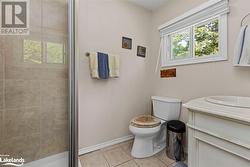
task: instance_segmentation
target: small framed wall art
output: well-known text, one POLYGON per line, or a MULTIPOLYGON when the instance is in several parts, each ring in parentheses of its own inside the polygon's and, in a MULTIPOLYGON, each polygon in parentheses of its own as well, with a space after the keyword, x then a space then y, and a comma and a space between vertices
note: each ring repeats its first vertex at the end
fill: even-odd
POLYGON ((146 55, 146 47, 141 46, 137 46, 137 56, 142 57, 144 57, 145 59, 146 55))
POLYGON ((132 39, 127 37, 122 37, 122 48, 127 49, 132 49, 132 39))

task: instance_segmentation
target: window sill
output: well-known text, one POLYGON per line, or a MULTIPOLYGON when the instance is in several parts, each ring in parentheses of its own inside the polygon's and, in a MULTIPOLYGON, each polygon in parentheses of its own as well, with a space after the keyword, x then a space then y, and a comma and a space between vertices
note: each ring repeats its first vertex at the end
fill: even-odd
POLYGON ((237 67, 250 67, 250 65, 244 64, 235 64, 232 66, 237 67))
POLYGON ((206 63, 210 62, 225 61, 229 59, 227 57, 217 56, 213 56, 213 57, 197 58, 190 59, 186 59, 174 60, 170 62, 165 63, 167 64, 163 64, 162 63, 161 68, 171 67, 178 66, 189 65, 193 64, 206 63))

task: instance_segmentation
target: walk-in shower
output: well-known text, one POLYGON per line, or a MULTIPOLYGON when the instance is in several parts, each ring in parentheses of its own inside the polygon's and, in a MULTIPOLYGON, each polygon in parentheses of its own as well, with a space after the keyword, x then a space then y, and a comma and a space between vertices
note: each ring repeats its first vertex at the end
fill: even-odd
POLYGON ((69 164, 74 164, 73 160, 74 156, 68 162, 69 152, 75 152, 74 145, 76 145, 75 139, 76 135, 72 132, 76 127, 70 125, 75 125, 74 119, 76 111, 75 106, 75 82, 74 73, 75 69, 74 48, 74 11, 74 0, 29 0, 28 16, 29 20, 29 35, 0 35, 0 159, 1 157, 0 166, 5 164, 4 158, 24 159, 26 167, 65 167, 69 164))

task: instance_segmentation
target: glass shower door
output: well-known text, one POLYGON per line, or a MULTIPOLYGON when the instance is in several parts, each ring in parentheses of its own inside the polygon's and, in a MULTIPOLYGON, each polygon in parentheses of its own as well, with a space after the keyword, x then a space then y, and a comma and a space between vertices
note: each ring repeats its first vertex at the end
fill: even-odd
MULTIPOLYGON (((29 23, 29 35, 16 35, 18 34, 6 35, 0 34, 0 166, 6 165, 11 166, 18 165, 30 167, 48 166, 59 167, 68 166, 69 134, 69 112, 68 99, 69 95, 68 82, 68 47, 68 0, 30 0, 27 7, 29 23), (16 160, 16 162, 11 161, 16 160)), ((17 21, 22 21, 21 14, 22 5, 12 6, 17 15, 17 21)), ((12 9, 10 4, 5 10, 5 12, 12 9)), ((19 0, 5 0, 8 5, 8 1, 15 2, 19 0)))

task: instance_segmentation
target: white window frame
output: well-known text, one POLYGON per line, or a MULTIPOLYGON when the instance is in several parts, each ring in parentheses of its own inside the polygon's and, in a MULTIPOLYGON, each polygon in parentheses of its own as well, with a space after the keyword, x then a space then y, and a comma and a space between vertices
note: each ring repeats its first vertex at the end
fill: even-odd
POLYGON ((224 61, 228 59, 227 50, 227 15, 229 12, 229 7, 228 0, 211 0, 197 7, 174 19, 166 23, 159 27, 159 29, 161 36, 161 46, 160 50, 161 62, 161 68, 190 64, 203 63, 209 62, 220 61, 224 61), (216 19, 220 20, 219 21, 219 55, 212 55, 197 57, 195 57, 194 30, 195 26, 205 24, 216 19), (185 29, 190 29, 191 33, 190 40, 190 51, 191 55, 185 58, 173 59, 171 57, 171 44, 170 35, 180 31, 187 30, 185 29))

